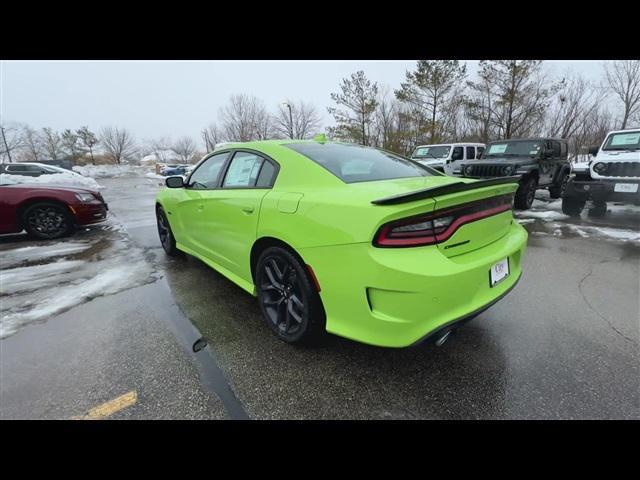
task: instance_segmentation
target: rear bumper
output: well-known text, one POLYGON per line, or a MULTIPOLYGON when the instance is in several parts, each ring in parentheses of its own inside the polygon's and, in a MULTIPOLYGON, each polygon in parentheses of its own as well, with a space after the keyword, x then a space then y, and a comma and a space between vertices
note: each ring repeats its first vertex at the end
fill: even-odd
POLYGON ((640 185, 638 191, 634 193, 615 192, 614 189, 616 183, 640 184, 638 180, 611 181, 605 180, 599 180, 579 181, 572 179, 567 183, 564 195, 565 197, 578 198, 583 200, 604 201, 612 201, 619 202, 640 204, 640 185))
POLYGON ((405 347, 425 339, 440 330, 479 314, 507 294, 516 284, 521 274, 521 262, 527 242, 527 232, 514 221, 504 236, 481 248, 448 258, 435 246, 395 249, 391 248, 381 249, 365 243, 304 249, 299 252, 307 263, 313 267, 321 288, 320 294, 327 314, 327 331, 361 342, 386 347, 405 347), (510 275, 492 288, 489 284, 489 271, 491 266, 505 258, 509 259, 510 275))

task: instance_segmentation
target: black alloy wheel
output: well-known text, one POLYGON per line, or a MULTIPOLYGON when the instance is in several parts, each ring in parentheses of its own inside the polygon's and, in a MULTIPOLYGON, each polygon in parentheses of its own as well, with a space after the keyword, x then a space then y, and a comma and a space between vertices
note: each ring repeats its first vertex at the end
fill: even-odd
POLYGON ((25 229, 30 235, 40 239, 54 239, 59 238, 71 232, 74 226, 72 217, 65 206, 54 203, 43 203, 45 202, 32 205, 26 209, 23 215, 23 225, 25 229))
POLYGON ((277 337, 288 343, 306 343, 319 338, 324 328, 324 313, 318 293, 305 267, 292 253, 281 247, 270 247, 263 252, 258 261, 256 272, 256 284, 259 302, 264 316, 268 324, 277 337))
POLYGON ((176 246, 175 240, 169 223, 164 210, 159 206, 156 211, 158 232, 162 247, 169 256, 177 256, 180 252, 176 246))

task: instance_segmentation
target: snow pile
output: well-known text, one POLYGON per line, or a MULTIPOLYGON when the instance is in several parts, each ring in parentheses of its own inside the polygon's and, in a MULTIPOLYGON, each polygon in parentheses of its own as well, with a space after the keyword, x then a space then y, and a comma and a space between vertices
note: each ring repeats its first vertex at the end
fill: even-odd
POLYGON ((53 316, 96 297, 114 294, 155 280, 154 269, 146 259, 142 250, 132 244, 127 235, 118 228, 111 229, 105 228, 96 236, 84 241, 64 241, 44 243, 40 246, 0 250, 2 274, 0 280, 0 339, 9 336, 28 323, 44 321, 53 316))
POLYGON ((127 164, 119 165, 115 165, 94 165, 74 166, 73 170, 85 176, 96 178, 126 177, 143 173, 148 171, 150 167, 143 166, 125 165, 127 164))
POLYGON ((51 174, 44 174, 36 177, 32 176, 27 176, 8 174, 0 174, 0 185, 17 184, 44 185, 67 186, 85 188, 92 190, 99 190, 101 187, 93 178, 84 176, 70 171, 51 174))

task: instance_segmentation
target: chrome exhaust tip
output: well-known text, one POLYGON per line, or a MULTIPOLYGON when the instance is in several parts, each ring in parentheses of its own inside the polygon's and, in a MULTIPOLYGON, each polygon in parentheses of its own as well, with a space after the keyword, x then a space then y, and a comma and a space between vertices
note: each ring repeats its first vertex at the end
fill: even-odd
POLYGON ((440 347, 446 342, 449 337, 451 333, 451 330, 448 330, 435 341, 435 345, 438 347, 440 347))

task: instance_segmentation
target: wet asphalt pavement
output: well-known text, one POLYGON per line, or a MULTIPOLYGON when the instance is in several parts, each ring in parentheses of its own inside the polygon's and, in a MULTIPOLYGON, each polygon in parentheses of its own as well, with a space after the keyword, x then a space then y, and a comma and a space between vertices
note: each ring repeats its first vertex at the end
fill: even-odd
MULTIPOLYGON (((137 392, 137 402, 108 418, 405 419, 640 419, 639 304, 640 243, 582 235, 567 227, 536 219, 524 225, 531 233, 523 264, 524 276, 513 293, 455 333, 441 349, 428 344, 404 349, 375 348, 330 335, 318 348, 294 348, 275 339, 262 319, 255 299, 193 257, 168 259, 159 245, 152 208, 159 181, 143 177, 99 179, 115 220, 152 269, 153 277, 149 282, 112 295, 99 297, 43 321, 27 325, 0 341, 1 370, 0 411, 1 418, 72 418, 129 391, 137 392), (203 334, 209 347, 194 354, 190 346, 203 334)), ((601 221, 614 228, 618 221, 626 229, 637 230, 636 216, 621 210, 601 221)), ((1 249, 31 245, 28 240, 19 237, 0 239, 1 249)), ((83 235, 101 235, 101 227, 94 227, 83 235)))

